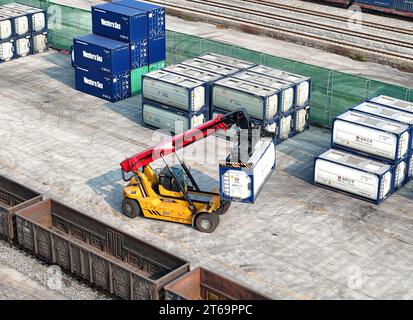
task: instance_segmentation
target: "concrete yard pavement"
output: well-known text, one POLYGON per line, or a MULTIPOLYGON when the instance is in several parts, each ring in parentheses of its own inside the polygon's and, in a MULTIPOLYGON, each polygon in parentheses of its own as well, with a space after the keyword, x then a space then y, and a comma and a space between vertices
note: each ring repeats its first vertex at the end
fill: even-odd
POLYGON ((23 274, 11 268, 4 265, 0 264, 0 300, 64 300, 65 298, 54 291, 46 287, 41 285, 37 282, 30 279, 23 274))
MULTIPOLYGON (((1 140, 0 173, 45 193, 113 226, 191 261, 192 267, 200 265, 234 279, 275 299, 378 299, 411 299, 413 295, 413 213, 413 186, 410 184, 378 206, 312 185, 313 157, 328 149, 329 141, 329 130, 314 128, 278 146, 277 153, 278 168, 265 186, 257 202, 250 205, 234 203, 213 234, 204 234, 187 226, 141 218, 129 219, 121 215, 122 188, 125 184, 120 175, 119 164, 124 158, 152 146, 155 142, 152 131, 140 125, 140 97, 135 97, 114 104, 74 91, 74 77, 68 56, 51 51, 45 54, 20 59, 0 65, 0 134, 1 140)), ((209 152, 206 164, 194 145, 185 156, 204 186, 217 186, 218 163, 226 154, 225 148, 209 152)), ((215 138, 208 139, 208 147, 215 138)))

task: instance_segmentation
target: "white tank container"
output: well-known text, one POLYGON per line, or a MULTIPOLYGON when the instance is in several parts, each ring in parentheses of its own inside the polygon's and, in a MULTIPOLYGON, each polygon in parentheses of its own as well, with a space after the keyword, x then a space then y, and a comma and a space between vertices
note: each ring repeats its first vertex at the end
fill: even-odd
POLYGON ((43 31, 47 28, 46 21, 46 13, 44 10, 18 3, 10 3, 12 4, 7 4, 3 7, 8 8, 14 10, 18 10, 22 12, 28 13, 30 14, 31 30, 34 32, 39 32, 43 31))
POLYGON ((257 64, 234 58, 226 56, 213 53, 209 53, 198 57, 201 59, 213 62, 222 65, 226 65, 239 70, 243 70, 251 68, 257 65, 257 64))
POLYGON ((22 36, 31 33, 30 22, 29 20, 30 14, 22 11, 3 7, 3 9, 0 13, 2 14, 10 17, 12 21, 14 29, 14 32, 16 36, 22 36))
POLYGON ((5 16, 0 13, 0 40, 4 40, 9 38, 13 35, 12 28, 12 23, 10 17, 6 16, 5 16))
POLYGON ((14 44, 12 41, 8 41, 6 42, 0 43, 0 61, 4 61, 3 62, 11 60, 14 56, 14 44))
POLYGON ((33 45, 32 43, 33 53, 40 53, 45 51, 48 47, 47 32, 44 32, 44 33, 33 35, 32 39, 33 45))
POLYGON ((269 76, 283 80, 295 84, 296 88, 295 96, 296 98, 295 103, 297 107, 304 107, 310 103, 311 95, 311 78, 291 73, 261 65, 259 65, 249 69, 249 71, 260 73, 264 75, 269 76))
POLYGON ((234 150, 226 161, 220 161, 219 169, 220 171, 220 189, 221 199, 251 203, 255 202, 263 186, 272 173, 275 169, 276 159, 276 154, 274 141, 270 138, 262 138, 254 147, 254 151, 251 157, 246 162, 238 162, 238 150, 234 150))
POLYGON ((386 198, 392 192, 393 170, 391 165, 387 164, 340 150, 331 149, 315 159, 314 174, 314 180, 315 184, 349 193, 354 195, 374 202, 378 204, 386 198))
POLYGON ((171 65, 162 69, 169 72, 199 80, 199 81, 206 82, 211 82, 216 81, 222 78, 222 75, 210 71, 204 70, 190 66, 182 64, 174 64, 176 65, 171 65))
POLYGON ((294 94, 295 94, 293 85, 289 82, 278 79, 272 77, 268 77, 264 75, 246 70, 232 75, 232 77, 239 79, 257 84, 266 86, 274 89, 280 91, 279 102, 279 106, 278 106, 280 113, 286 115, 292 112, 294 108, 294 94))
POLYGON ((351 109, 352 110, 369 114, 376 116, 403 123, 413 128, 413 113, 408 112, 395 109, 382 105, 371 102, 365 102, 351 109))
POLYGON ((310 105, 306 107, 295 111, 294 122, 294 129, 295 133, 299 133, 303 132, 309 128, 309 123, 310 105))
POLYGON ((17 57, 24 57, 30 54, 31 50, 31 40, 30 36, 26 36, 28 37, 20 38, 16 39, 15 42, 15 52, 17 57))
POLYGON ((379 159, 383 159, 389 161, 399 161, 406 155, 409 150, 410 144, 410 127, 405 124, 358 112, 353 111, 349 111, 335 118, 333 123, 332 134, 332 147, 355 151, 379 159))
POLYGON ((193 59, 189 59, 182 62, 182 64, 211 72, 213 72, 219 74, 223 76, 228 76, 236 73, 239 72, 239 69, 228 66, 215 63, 205 60, 199 58, 195 58, 193 59))
POLYGON ((194 79, 174 74, 163 70, 159 70, 147 74, 143 76, 142 87, 142 92, 143 98, 155 101, 159 103, 174 107, 185 111, 196 112, 206 106, 205 83, 194 79))
POLYGON ((280 132, 279 136, 281 141, 286 140, 286 139, 290 138, 293 132, 293 117, 292 115, 288 115, 288 116, 280 118, 280 132))
POLYGON ((264 122, 273 122, 278 115, 278 105, 280 92, 274 89, 235 78, 230 77, 218 81, 213 84, 212 93, 212 106, 227 111, 234 111, 240 108, 245 108, 249 115, 251 117, 264 122))
POLYGON ((413 102, 411 102, 383 95, 381 95, 376 97, 369 100, 369 101, 396 109, 407 112, 413 113, 413 102))
POLYGON ((182 113, 167 107, 168 106, 160 106, 157 104, 153 104, 144 101, 142 105, 142 116, 143 124, 150 127, 163 130, 168 132, 172 132, 176 134, 181 133, 190 129, 198 126, 204 123, 207 117, 204 111, 198 114, 182 113))

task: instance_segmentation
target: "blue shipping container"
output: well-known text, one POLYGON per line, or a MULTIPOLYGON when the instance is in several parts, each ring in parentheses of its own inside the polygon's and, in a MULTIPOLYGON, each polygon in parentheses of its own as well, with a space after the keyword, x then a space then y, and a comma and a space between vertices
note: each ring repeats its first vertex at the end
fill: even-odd
POLYGON ((146 38, 135 42, 131 42, 130 45, 131 65, 131 69, 139 68, 145 66, 149 64, 149 60, 148 62, 149 56, 148 39, 146 38))
POLYGON ((398 1, 394 1, 394 7, 396 10, 403 11, 411 13, 413 13, 413 1, 411 0, 400 0, 398 1))
POLYGON ((394 0, 356 0, 355 3, 365 4, 379 7, 392 9, 394 6, 394 0))
POLYGON ((160 36, 158 37, 149 39, 149 58, 148 60, 149 64, 153 64, 162 61, 166 60, 166 37, 164 36, 160 36))
POLYGON ((113 74, 123 73, 128 71, 131 69, 130 60, 130 53, 129 44, 96 35, 89 34, 84 36, 75 37, 73 40, 74 60, 75 65, 92 70, 113 74))
POLYGON ((92 95, 112 102, 118 101, 126 98, 130 96, 130 72, 111 75, 100 72, 87 70, 86 68, 75 67, 75 71, 76 89, 78 90, 92 95))
POLYGON ((130 8, 110 3, 101 4, 92 6, 92 25, 93 33, 106 37, 121 41, 128 42, 138 41, 147 38, 148 31, 147 28, 147 14, 143 11, 130 8))
POLYGON ((150 38, 160 36, 166 34, 165 21, 165 11, 164 7, 157 6, 152 4, 144 3, 138 1, 132 0, 114 0, 113 3, 124 6, 144 11, 148 14, 148 35, 150 38))

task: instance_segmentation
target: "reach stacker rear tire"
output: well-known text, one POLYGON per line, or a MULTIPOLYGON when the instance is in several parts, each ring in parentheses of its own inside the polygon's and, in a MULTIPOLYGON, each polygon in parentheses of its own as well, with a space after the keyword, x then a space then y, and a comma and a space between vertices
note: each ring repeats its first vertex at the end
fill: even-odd
POLYGON ((207 233, 212 233, 217 227, 219 223, 220 219, 218 214, 216 213, 200 213, 196 218, 195 223, 196 229, 202 232, 207 233))
POLYGON ((140 215, 141 215, 141 209, 137 201, 132 199, 126 198, 124 198, 122 205, 123 214, 128 217, 130 218, 134 218, 140 215))

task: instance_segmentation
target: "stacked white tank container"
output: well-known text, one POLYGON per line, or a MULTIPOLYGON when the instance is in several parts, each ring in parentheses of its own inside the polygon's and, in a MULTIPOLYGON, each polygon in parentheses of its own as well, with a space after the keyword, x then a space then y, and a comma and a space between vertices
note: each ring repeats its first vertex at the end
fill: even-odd
POLYGON ((173 133, 180 133, 196 127, 202 124, 208 119, 207 96, 207 83, 185 76, 163 70, 159 70, 147 74, 142 77, 142 120, 144 125, 157 129, 161 129, 173 133))
POLYGON ((45 51, 48 47, 47 42, 47 18, 46 13, 44 10, 21 4, 15 3, 0 6, 0 62, 5 62, 17 58, 19 58, 45 51))
POLYGON ((334 120, 332 128, 331 145, 332 149, 328 152, 316 158, 314 170, 314 182, 325 187, 333 188, 374 202, 378 204, 392 193, 400 189, 411 179, 413 111, 413 104, 408 102, 387 97, 379 96, 354 107, 334 120), (343 154, 334 156, 340 152, 347 154, 344 162, 343 154), (390 175, 391 179, 390 189, 387 187, 390 175), (380 101, 384 103, 386 100, 388 105, 376 103, 380 101), (393 106, 388 102, 393 101, 393 106))

